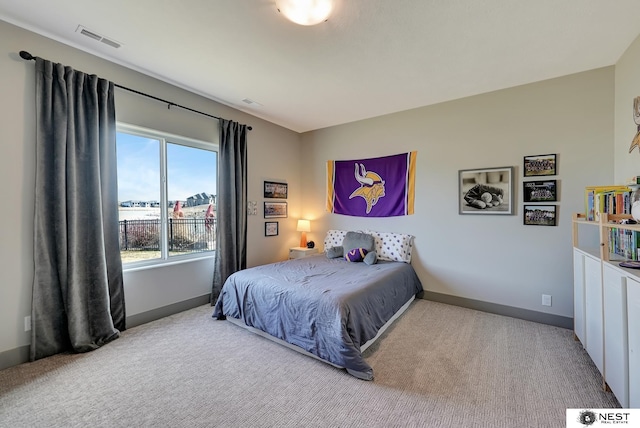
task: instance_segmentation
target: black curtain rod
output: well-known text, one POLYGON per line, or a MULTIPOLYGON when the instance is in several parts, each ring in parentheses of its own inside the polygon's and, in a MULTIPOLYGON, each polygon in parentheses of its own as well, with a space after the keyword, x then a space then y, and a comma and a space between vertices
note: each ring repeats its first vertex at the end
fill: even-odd
MULTIPOLYGON (((169 109, 172 106, 180 108, 202 115, 217 119, 222 119, 222 118, 200 111, 187 107, 162 99, 158 97, 141 92, 118 84, 114 83, 114 86, 121 89, 149 98, 159 101, 166 104, 169 109)), ((22 59, 27 60, 34 60, 35 62, 36 57, 32 56, 29 52, 24 51, 20 51, 19 54, 22 59)), ((252 130, 252 126, 247 126, 247 130, 252 130)))

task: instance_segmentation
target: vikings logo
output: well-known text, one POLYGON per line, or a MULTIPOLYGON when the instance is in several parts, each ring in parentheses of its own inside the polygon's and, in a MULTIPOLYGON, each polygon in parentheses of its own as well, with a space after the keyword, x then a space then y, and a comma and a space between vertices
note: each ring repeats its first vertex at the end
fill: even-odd
POLYGON ((358 165, 356 162, 355 167, 355 178, 360 183, 360 187, 351 193, 349 199, 359 196, 365 200, 367 204, 366 213, 369 214, 373 206, 377 203, 380 198, 385 196, 385 181, 376 173, 366 170, 363 164, 358 165), (359 169, 360 166, 361 172, 359 169))

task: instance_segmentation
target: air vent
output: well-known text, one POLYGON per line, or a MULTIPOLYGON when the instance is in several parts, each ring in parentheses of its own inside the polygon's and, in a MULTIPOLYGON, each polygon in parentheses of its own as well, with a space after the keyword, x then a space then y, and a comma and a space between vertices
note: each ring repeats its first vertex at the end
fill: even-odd
POLYGON ((246 99, 241 100, 245 103, 249 105, 257 107, 261 107, 263 105, 259 103, 252 100, 248 98, 244 98, 246 99))
POLYGON ((99 41, 103 38, 99 35, 82 28, 80 32, 81 34, 89 37, 99 41))
POLYGON ((112 40, 106 38, 102 38, 101 41, 102 42, 110 46, 116 48, 118 48, 122 45, 112 40))
POLYGON ((76 31, 83 35, 103 43, 114 48, 118 48, 122 46, 122 44, 113 40, 103 36, 80 25, 76 28, 76 31))

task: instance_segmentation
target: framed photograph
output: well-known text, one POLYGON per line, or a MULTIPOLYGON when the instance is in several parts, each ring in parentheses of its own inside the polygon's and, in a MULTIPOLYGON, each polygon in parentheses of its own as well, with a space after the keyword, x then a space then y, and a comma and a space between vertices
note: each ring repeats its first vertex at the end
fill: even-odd
POLYGON ((459 214, 502 215, 514 215, 514 187, 513 183, 514 171, 514 167, 498 167, 492 168, 459 170, 459 214))
POLYGON ((264 218, 287 218, 287 202, 264 202, 264 218))
POLYGON ((269 181, 264 181, 264 198, 279 199, 287 199, 288 193, 288 184, 286 183, 273 182, 269 181))
POLYGON ((546 155, 524 156, 524 177, 537 176, 557 175, 556 160, 556 154, 546 154, 546 155))
POLYGON ((546 180, 544 181, 531 181, 523 182, 523 199, 525 203, 536 202, 553 202, 557 201, 557 180, 546 180))
POLYGON ((524 205, 524 225, 553 226, 557 225, 557 205, 524 205))
POLYGON ((265 222, 265 236, 277 236, 278 234, 278 223, 277 221, 273 221, 271 222, 265 222))

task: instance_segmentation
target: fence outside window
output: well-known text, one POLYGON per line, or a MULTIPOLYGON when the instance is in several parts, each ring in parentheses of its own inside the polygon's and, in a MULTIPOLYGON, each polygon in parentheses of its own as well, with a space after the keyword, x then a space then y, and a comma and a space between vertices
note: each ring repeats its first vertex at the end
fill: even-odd
MULTIPOLYGON (((211 251, 215 249, 216 221, 211 218, 185 218, 177 219, 169 218, 168 223, 168 247, 171 254, 180 253, 190 253, 211 251)), ((148 220, 124 220, 119 222, 120 251, 160 251, 161 222, 159 218, 148 220)))

